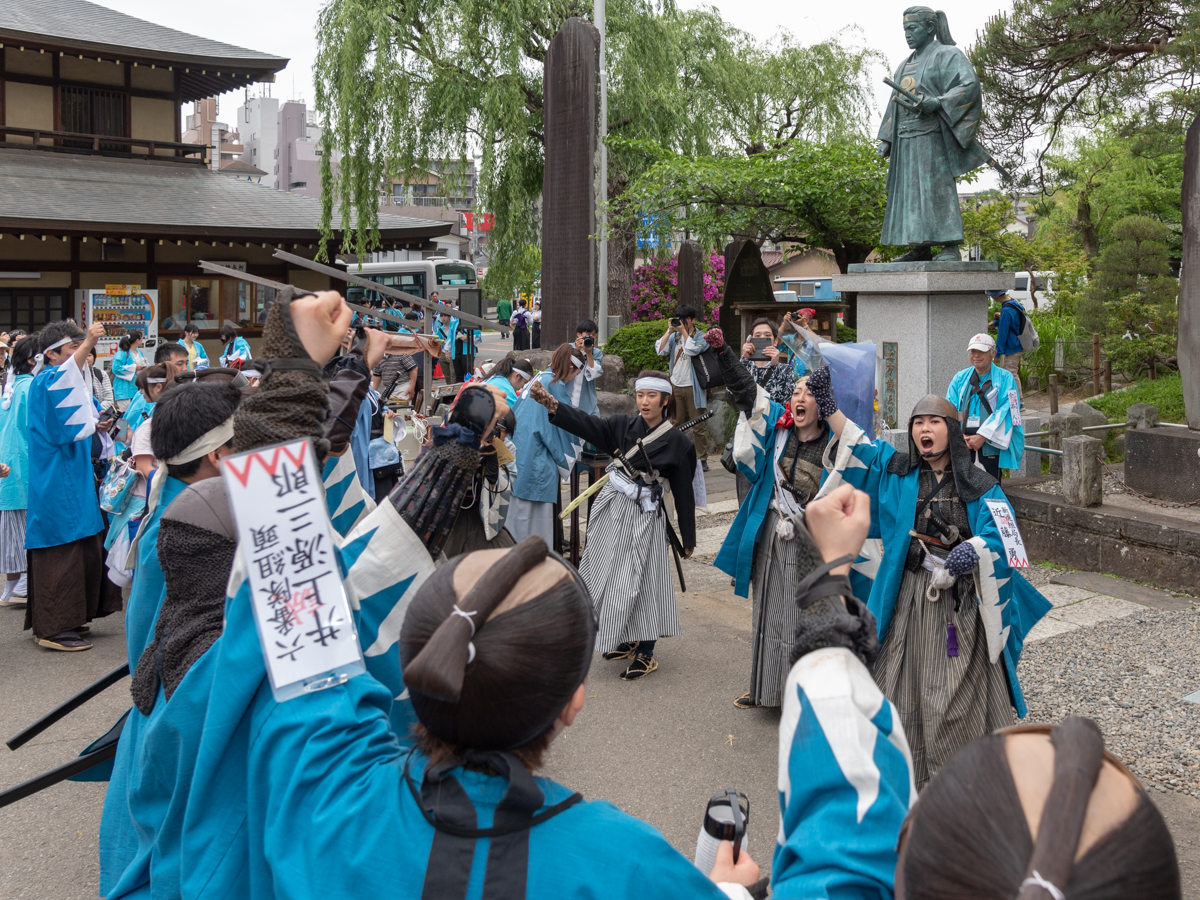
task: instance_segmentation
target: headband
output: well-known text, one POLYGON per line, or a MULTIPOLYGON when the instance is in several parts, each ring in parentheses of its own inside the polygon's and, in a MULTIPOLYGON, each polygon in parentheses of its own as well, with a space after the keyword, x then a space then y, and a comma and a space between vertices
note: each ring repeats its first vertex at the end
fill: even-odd
POLYGON ((35 365, 31 374, 36 375, 40 373, 43 369, 45 364, 45 353, 52 350, 77 340, 81 340, 81 338, 69 337, 64 337, 57 342, 47 347, 40 353, 35 356, 35 365))
POLYGON ((571 360, 574 366, 581 369, 584 367, 584 361, 576 356, 572 355, 571 360))
POLYGON ((518 367, 514 365, 512 371, 517 373, 521 375, 525 380, 529 380, 533 377, 532 372, 526 370, 518 367))
POLYGON ((161 384, 166 382, 166 378, 149 378, 149 376, 146 380, 147 384, 161 384))
POLYGON ((635 386, 635 391, 650 390, 668 394, 673 394, 673 387, 669 381, 665 379, 656 377, 645 377, 636 379, 635 386))

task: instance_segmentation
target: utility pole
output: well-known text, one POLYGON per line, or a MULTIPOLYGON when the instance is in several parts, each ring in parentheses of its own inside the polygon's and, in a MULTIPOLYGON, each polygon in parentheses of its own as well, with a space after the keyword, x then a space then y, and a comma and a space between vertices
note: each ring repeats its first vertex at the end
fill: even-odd
POLYGON ((607 86, 606 63, 606 15, 605 0, 594 0, 594 24, 600 34, 599 51, 599 88, 600 92, 598 140, 599 144, 599 166, 598 195, 596 204, 597 216, 597 233, 600 237, 598 259, 598 313, 599 339, 602 345, 609 337, 608 310, 608 240, 604 233, 606 221, 604 206, 607 201, 607 86))

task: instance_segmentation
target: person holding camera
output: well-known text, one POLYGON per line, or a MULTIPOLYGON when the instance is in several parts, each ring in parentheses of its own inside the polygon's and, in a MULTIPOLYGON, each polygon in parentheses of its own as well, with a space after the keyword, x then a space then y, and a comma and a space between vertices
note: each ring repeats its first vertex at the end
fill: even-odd
MULTIPOLYGON (((700 415, 707 405, 706 392, 698 385, 694 374, 692 358, 709 349, 703 334, 695 328, 696 310, 688 305, 677 306, 675 317, 669 320, 667 330, 656 344, 656 353, 669 359, 670 381, 674 388, 675 412, 673 423, 677 426, 700 415)), ((707 472, 708 434, 706 427, 691 428, 688 434, 695 447, 697 457, 703 470, 707 472)))
POLYGON ((577 324, 575 346, 577 353, 581 355, 585 364, 579 375, 575 379, 573 390, 576 394, 574 406, 581 411, 589 415, 596 415, 599 409, 596 382, 603 373, 602 361, 603 353, 596 345, 598 327, 593 320, 585 319, 577 324))

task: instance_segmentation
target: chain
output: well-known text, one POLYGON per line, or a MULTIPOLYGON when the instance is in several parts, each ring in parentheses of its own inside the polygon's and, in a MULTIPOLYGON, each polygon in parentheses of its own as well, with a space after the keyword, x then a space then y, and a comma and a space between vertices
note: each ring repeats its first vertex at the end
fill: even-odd
POLYGON ((1109 475, 1115 480, 1122 491, 1138 498, 1152 505, 1164 508, 1180 509, 1200 506, 1200 499, 1194 501, 1177 503, 1158 500, 1147 496, 1130 487, 1125 483, 1124 478, 1113 471, 1100 452, 1098 455, 1098 459, 1105 473, 1109 475))

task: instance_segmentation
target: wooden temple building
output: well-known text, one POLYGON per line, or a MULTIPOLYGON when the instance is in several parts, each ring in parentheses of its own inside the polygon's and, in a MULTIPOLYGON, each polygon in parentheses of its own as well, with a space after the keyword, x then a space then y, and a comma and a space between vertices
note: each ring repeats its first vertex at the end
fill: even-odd
MULTIPOLYGON (((81 0, 8 0, 0 5, 0 330, 37 330, 47 322, 78 314, 85 290, 119 284, 158 290, 159 335, 175 340, 184 321, 198 323, 202 339, 214 339, 223 321, 233 322, 248 338, 257 335, 272 290, 230 278, 211 277, 196 265, 202 259, 311 289, 344 287, 322 275, 282 264, 271 255, 277 247, 311 258, 320 247, 320 201, 216 172, 209 164, 209 146, 180 143, 182 104, 274 79, 289 60, 179 32, 81 0)), ((379 215, 380 250, 434 250, 434 239, 451 231, 452 223, 379 215)))

